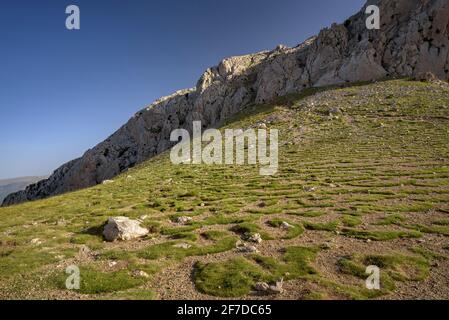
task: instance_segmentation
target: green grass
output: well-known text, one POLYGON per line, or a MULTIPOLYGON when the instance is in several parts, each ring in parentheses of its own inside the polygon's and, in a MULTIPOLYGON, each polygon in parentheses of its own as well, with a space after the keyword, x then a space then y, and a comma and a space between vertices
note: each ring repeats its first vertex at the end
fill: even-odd
POLYGON ((333 222, 324 223, 320 223, 304 222, 304 226, 307 230, 320 231, 325 231, 334 232, 337 230, 339 223, 338 221, 331 221, 333 222))
POLYGON ((223 262, 211 263, 207 264, 197 263, 195 268, 194 277, 194 281, 197 288, 202 292, 213 296, 226 297, 240 297, 249 294, 252 288, 257 282, 262 281, 272 282, 282 279, 289 280, 317 274, 316 272, 309 264, 315 260, 317 249, 302 247, 288 247, 283 255, 282 263, 272 258, 259 255, 254 255, 251 261, 242 257, 231 259, 223 262))
POLYGON ((251 290, 252 286, 259 280, 264 279, 264 273, 253 263, 244 258, 237 258, 221 263, 215 263, 205 264, 197 263, 194 278, 195 284, 199 291, 215 296, 224 297, 239 297, 248 294, 251 290))
POLYGON ((418 238, 422 237, 422 233, 418 231, 370 231, 353 229, 347 228, 342 229, 342 234, 346 236, 358 239, 378 241, 385 241, 397 239, 412 238, 418 238))
POLYGON ((355 227, 361 224, 362 224, 362 220, 360 217, 356 216, 348 215, 344 215, 341 220, 342 220, 344 226, 349 227, 355 227))
MULTIPOLYGON (((123 270, 115 272, 103 272, 91 267, 80 267, 80 289, 76 291, 83 294, 102 294, 121 291, 136 287, 141 285, 147 280, 144 278, 137 278, 132 276, 128 270, 123 270)), ((58 288, 66 291, 65 282, 68 275, 64 273, 56 277, 56 283, 58 288)))
MULTIPOLYGON (((427 233, 421 249, 409 251, 429 261, 431 255, 447 251, 444 241, 427 241, 427 237, 449 236, 448 219, 443 218, 449 211, 449 144, 449 94, 445 86, 402 80, 395 80, 347 87, 314 89, 302 94, 283 97, 271 104, 250 106, 224 124, 223 128, 249 128, 262 121, 271 121, 270 127, 279 129, 279 172, 271 177, 260 176, 258 166, 208 166, 204 165, 176 166, 171 164, 168 152, 136 166, 114 179, 114 183, 86 189, 43 200, 0 209, 0 298, 27 297, 28 292, 37 292, 38 298, 53 298, 55 290, 34 284, 35 279, 44 278, 61 263, 70 263, 82 245, 87 245, 95 254, 93 260, 83 264, 92 279, 99 278, 99 283, 111 281, 111 287, 99 285, 98 293, 91 293, 91 297, 132 299, 157 297, 159 287, 142 290, 125 271, 118 274, 120 284, 109 279, 114 273, 97 274, 96 264, 112 260, 140 268, 142 264, 157 264, 159 268, 148 267, 151 274, 158 274, 168 266, 175 266, 189 257, 202 262, 207 255, 229 256, 229 261, 242 255, 235 250, 236 242, 247 233, 260 233, 264 239, 257 262, 252 255, 246 255, 247 270, 257 269, 267 281, 282 276, 291 280, 298 277, 307 282, 313 282, 322 297, 373 298, 378 296, 351 284, 335 283, 341 275, 325 258, 318 267, 313 265, 314 256, 320 253, 288 248, 305 240, 317 248, 329 239, 337 244, 325 250, 330 254, 346 237, 387 242, 385 256, 392 256, 395 251, 416 246, 416 239, 427 233), (130 242, 104 243, 101 233, 105 222, 109 217, 118 215, 132 218, 147 217, 142 224, 152 232, 145 238, 130 242), (179 216, 192 216, 195 220, 183 226, 172 223, 179 216), (343 110, 338 119, 328 117, 329 108, 335 106, 343 110), (275 230, 285 220, 294 227, 287 230, 275 230), (191 244, 189 249, 174 248, 179 243, 191 244), (326 267, 333 274, 319 272, 321 267, 326 267), (37 245, 30 242, 37 237, 42 243, 37 245)), ((388 265, 390 278, 410 267, 405 263, 383 261, 388 265)), ((248 287, 258 278, 249 271, 240 292, 248 292, 248 287)), ((204 284, 204 290, 218 295, 218 290, 204 284)), ((419 281, 408 275, 404 281, 419 281)), ((364 266, 364 261, 355 259, 354 263, 364 266)), ((353 254, 350 248, 344 247, 348 255, 353 254)), ((97 290, 92 283, 90 291, 97 290)), ((238 269, 239 263, 230 264, 238 269)))
POLYGON ((445 236, 449 236, 449 226, 447 225, 436 224, 430 225, 426 225, 417 224, 413 225, 406 225, 406 227, 416 230, 420 232, 434 234, 440 234, 445 236))
POLYGON ((253 223, 246 222, 235 225, 231 229, 231 231, 244 236, 251 235, 256 233, 260 234, 262 239, 265 240, 270 240, 273 238, 267 232, 261 231, 261 228, 257 225, 253 223))
POLYGON ((376 225, 401 225, 406 219, 403 215, 399 214, 392 214, 388 216, 387 216, 384 218, 383 218, 376 223, 376 225))
POLYGON ((299 224, 295 224, 287 220, 278 219, 274 219, 269 221, 268 222, 269 225, 275 228, 280 228, 283 222, 285 222, 289 223, 291 227, 287 229, 284 236, 282 236, 282 239, 293 239, 299 236, 304 232, 304 228, 299 224))

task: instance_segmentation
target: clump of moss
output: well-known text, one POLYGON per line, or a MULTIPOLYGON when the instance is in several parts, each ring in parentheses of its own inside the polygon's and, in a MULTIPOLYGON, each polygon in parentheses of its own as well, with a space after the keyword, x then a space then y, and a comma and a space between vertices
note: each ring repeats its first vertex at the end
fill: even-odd
POLYGON ((244 258, 240 257, 228 261, 217 263, 211 263, 207 264, 197 263, 195 267, 194 278, 195 284, 198 290, 204 293, 215 296, 226 297, 239 297, 248 294, 255 282, 264 279, 264 274, 260 267, 244 258))
POLYGON ((317 273, 309 264, 315 260, 318 249, 314 248, 300 247, 290 247, 286 249, 281 262, 271 257, 267 257, 259 255, 254 255, 248 258, 240 257, 222 262, 205 264, 197 263, 195 267, 194 277, 195 285, 201 292, 215 296, 226 297, 238 297, 249 294, 254 284, 260 281, 272 282, 281 279, 287 280, 316 275, 317 273))
POLYGON ((163 257, 171 259, 179 260, 186 257, 191 256, 198 256, 223 252, 233 249, 238 238, 231 236, 219 239, 216 243, 208 246, 198 246, 193 243, 186 242, 189 246, 188 248, 184 248, 177 246, 181 243, 178 241, 171 241, 159 244, 157 244, 141 250, 136 253, 138 257, 150 260, 155 260, 163 257))
POLYGON ((325 231, 334 232, 337 230, 339 223, 338 221, 330 221, 332 222, 324 223, 318 223, 304 222, 304 227, 308 230, 321 231, 325 231))
MULTIPOLYGON (((121 291, 136 287, 143 284, 147 279, 141 277, 139 278, 132 276, 128 270, 123 270, 115 272, 103 272, 91 267, 86 266, 80 268, 80 288, 77 292, 84 294, 101 294, 121 291)), ((68 275, 64 273, 56 277, 57 285, 60 289, 66 289, 66 285, 65 282, 68 275)))
POLYGON ((373 294, 378 295, 387 294, 395 289, 394 281, 419 281, 423 280, 428 276, 430 268, 429 261, 423 257, 408 256, 400 254, 395 255, 354 255, 343 257, 336 263, 342 273, 354 276, 363 280, 367 279, 368 275, 365 270, 369 266, 375 266, 379 268, 381 273, 380 275, 381 289, 380 291, 373 294))
POLYGON ((427 233, 436 234, 440 234, 445 236, 449 236, 449 226, 445 225, 438 224, 434 224, 429 226, 427 225, 416 224, 414 225, 409 225, 405 227, 416 230, 420 232, 427 233))
POLYGON ((375 225, 399 225, 403 223, 406 219, 405 217, 399 214, 391 214, 386 217, 375 223, 375 225))
POLYGON ((198 237, 195 233, 191 232, 179 232, 181 233, 176 233, 171 236, 172 239, 176 239, 192 241, 193 242, 197 241, 198 237))
POLYGON ((324 211, 307 211, 303 212, 287 212, 287 214, 292 215, 306 217, 311 217, 309 218, 324 216, 322 215, 326 215, 326 212, 324 211))
POLYGON ((401 281, 419 281, 423 280, 428 276, 430 267, 428 261, 421 257, 407 256, 399 254, 397 255, 368 255, 363 258, 363 263, 366 265, 374 265, 386 270, 394 280, 401 281))
POLYGON ((228 233, 223 231, 211 230, 201 233, 201 235, 202 237, 208 240, 212 240, 216 241, 228 236, 228 233))
POLYGON ((375 231, 361 230, 346 228, 342 229, 342 234, 346 236, 365 240, 382 241, 386 241, 395 239, 400 238, 418 238, 422 237, 422 233, 418 231, 375 231))
POLYGON ((299 236, 304 232, 304 228, 299 224, 295 224, 288 221, 283 220, 279 219, 274 219, 267 222, 271 227, 278 228, 282 227, 283 222, 289 223, 289 227, 286 228, 286 232, 285 236, 282 237, 282 239, 291 239, 295 238, 299 236))
POLYGON ((354 227, 360 225, 362 222, 361 218, 357 216, 349 215, 344 215, 342 218, 342 220, 343 224, 347 227, 354 227))
POLYGON ((286 248, 281 262, 271 257, 267 257, 259 255, 254 255, 253 258, 257 263, 272 275, 273 279, 283 278, 287 280, 290 279, 294 279, 310 275, 314 275, 317 274, 316 270, 309 265, 316 259, 316 255, 319 250, 318 248, 301 247, 290 247, 286 248))
POLYGON ((251 234, 259 233, 261 236, 263 240, 270 240, 274 239, 267 233, 260 230, 262 229, 257 225, 253 223, 247 222, 243 222, 232 227, 231 230, 232 231, 239 234, 246 236, 253 235, 251 234))

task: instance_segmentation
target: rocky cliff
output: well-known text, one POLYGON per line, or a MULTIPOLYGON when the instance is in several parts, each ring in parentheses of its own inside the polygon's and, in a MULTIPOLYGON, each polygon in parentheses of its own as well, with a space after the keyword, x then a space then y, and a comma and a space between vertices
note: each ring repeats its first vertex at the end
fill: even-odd
POLYGON ((216 126, 249 104, 269 102, 278 96, 298 92, 310 87, 352 82, 377 80, 387 77, 419 77, 429 71, 441 79, 449 80, 449 0, 372 0, 358 13, 340 25, 336 24, 323 30, 315 37, 294 48, 279 47, 272 51, 225 59, 217 66, 209 69, 202 75, 195 88, 181 91, 156 101, 136 114, 114 134, 79 158, 60 167, 47 179, 30 186, 25 190, 10 195, 3 201, 4 206, 51 196, 95 185, 113 177, 133 166, 150 158, 171 147, 170 136, 171 131, 178 128, 190 130, 192 121, 200 120, 205 127, 216 126), (379 5, 381 15, 380 30, 367 30, 366 23, 365 7, 371 4, 379 5))

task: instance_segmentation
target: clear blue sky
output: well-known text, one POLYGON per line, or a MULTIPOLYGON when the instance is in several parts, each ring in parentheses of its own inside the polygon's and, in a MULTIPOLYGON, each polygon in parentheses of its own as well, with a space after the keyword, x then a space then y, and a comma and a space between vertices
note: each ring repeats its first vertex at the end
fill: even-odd
POLYGON ((71 0, 0 0, 0 179, 20 176, 48 174, 62 164, 81 155, 88 149, 105 139, 128 120, 135 112, 156 99, 180 89, 194 86, 198 78, 207 67, 215 65, 224 57, 271 49, 281 43, 294 46, 333 22, 341 22, 361 8, 365 0, 192 0, 71 0), (81 31, 70 31, 65 28, 65 8, 71 4, 79 5, 81 12, 81 31))

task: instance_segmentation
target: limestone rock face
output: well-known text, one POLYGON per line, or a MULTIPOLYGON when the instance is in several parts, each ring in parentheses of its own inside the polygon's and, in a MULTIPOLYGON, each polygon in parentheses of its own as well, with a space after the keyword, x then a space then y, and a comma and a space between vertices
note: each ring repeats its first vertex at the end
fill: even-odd
POLYGON ((125 241, 141 237, 146 235, 150 232, 146 228, 142 228, 139 221, 133 220, 126 217, 115 217, 109 219, 108 222, 104 228, 103 234, 106 241, 111 241, 111 242, 119 240, 125 241))
POLYGON ((449 0, 369 0, 361 11, 340 25, 335 24, 294 48, 279 46, 274 50, 225 59, 218 66, 210 68, 202 75, 195 88, 181 91, 158 100, 139 112, 114 134, 79 158, 60 167, 47 179, 30 186, 25 190, 9 195, 4 201, 3 206, 43 198, 99 184, 168 149, 174 144, 169 141, 171 131, 180 128, 190 130, 193 121, 200 120, 205 128, 218 125, 237 112, 254 103, 267 103, 279 96, 300 92, 306 88, 326 85, 377 80, 387 77, 417 77, 430 72, 440 79, 449 80, 449 0), (381 16, 381 30, 367 30, 365 8, 372 4, 379 5, 381 16))

